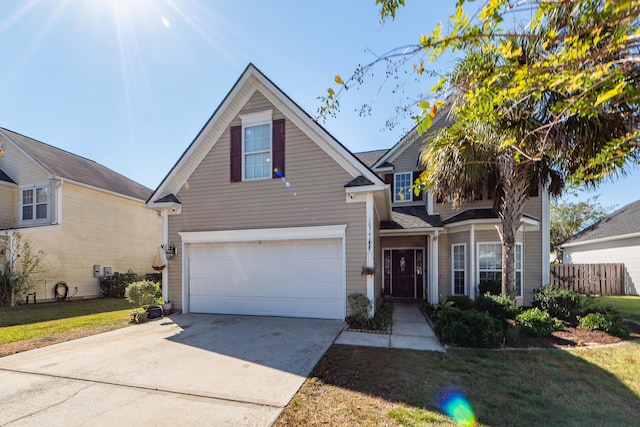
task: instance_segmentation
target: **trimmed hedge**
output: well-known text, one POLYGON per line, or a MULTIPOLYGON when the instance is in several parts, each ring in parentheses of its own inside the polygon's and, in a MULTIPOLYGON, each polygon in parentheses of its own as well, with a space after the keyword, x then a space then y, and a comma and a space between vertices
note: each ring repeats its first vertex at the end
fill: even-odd
POLYGON ((446 306, 438 311, 438 320, 435 325, 434 329, 440 340, 445 344, 463 347, 498 347, 502 342, 504 338, 504 334, 501 321, 486 312, 481 312, 474 310, 462 310, 453 306, 446 306))

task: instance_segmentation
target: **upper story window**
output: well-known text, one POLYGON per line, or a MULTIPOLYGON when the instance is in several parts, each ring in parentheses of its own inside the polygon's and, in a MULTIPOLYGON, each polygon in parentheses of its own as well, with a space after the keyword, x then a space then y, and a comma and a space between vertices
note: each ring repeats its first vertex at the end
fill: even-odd
POLYGON ((20 191, 21 199, 21 213, 20 222, 45 222, 49 217, 49 185, 34 185, 36 186, 25 187, 21 187, 20 191))
POLYGON ((272 177, 272 132, 271 128, 272 122, 272 110, 268 111, 240 116, 242 121, 242 150, 243 180, 267 179, 272 177))
POLYGON ((412 189, 413 184, 412 179, 413 175, 412 172, 407 172, 403 173, 396 173, 394 176, 394 202, 400 202, 411 201, 413 200, 412 189))

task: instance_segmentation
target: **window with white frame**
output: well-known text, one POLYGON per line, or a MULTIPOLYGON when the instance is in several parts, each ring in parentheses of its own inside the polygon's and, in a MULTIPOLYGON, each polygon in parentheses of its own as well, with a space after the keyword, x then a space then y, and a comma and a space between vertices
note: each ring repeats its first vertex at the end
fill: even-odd
POLYGON ((413 175, 412 172, 408 172, 404 173, 396 173, 394 176, 394 202, 412 201, 412 188, 413 184, 412 179, 413 175))
POLYGON ((453 295, 462 295, 466 294, 466 244, 453 244, 451 248, 452 258, 452 275, 453 295))
POLYGON ((20 191, 21 201, 21 222, 45 222, 49 216, 49 187, 45 185, 35 185, 37 186, 25 187, 21 187, 20 191))
MULTIPOLYGON (((490 281, 494 281, 501 282, 502 274, 502 247, 501 243, 478 243, 478 279, 479 283, 490 281)), ((523 296, 522 287, 523 263, 523 251, 521 243, 516 243, 515 251, 515 294, 518 298, 523 296)))
POLYGON ((242 122, 242 150, 243 180, 267 179, 272 177, 271 158, 272 160, 272 110, 268 110, 262 112, 240 115, 242 122))

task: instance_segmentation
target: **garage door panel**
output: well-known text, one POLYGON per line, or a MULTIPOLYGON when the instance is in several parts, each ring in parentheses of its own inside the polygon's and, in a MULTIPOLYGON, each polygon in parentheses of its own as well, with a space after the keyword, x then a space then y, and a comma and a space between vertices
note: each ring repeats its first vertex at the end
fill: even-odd
POLYGON ((195 244, 188 250, 190 311, 195 312, 267 315, 326 318, 340 319, 344 317, 345 296, 344 285, 344 265, 341 239, 315 239, 311 240, 272 241, 232 243, 195 244))

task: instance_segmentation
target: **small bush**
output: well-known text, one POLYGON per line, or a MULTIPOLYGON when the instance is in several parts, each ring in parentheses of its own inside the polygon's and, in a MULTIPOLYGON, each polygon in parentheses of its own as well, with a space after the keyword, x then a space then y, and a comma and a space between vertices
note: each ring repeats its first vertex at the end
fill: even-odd
POLYGON ((137 281, 141 280, 140 276, 132 271, 130 270, 125 273, 116 272, 112 275, 107 277, 101 277, 99 283, 100 283, 101 295, 104 297, 121 298, 125 297, 125 291, 128 285, 137 281))
POLYGON ((365 322, 369 319, 369 315, 371 311, 372 307, 372 302, 368 299, 366 295, 358 293, 348 295, 348 301, 351 311, 351 317, 361 322, 365 322))
POLYGON ((552 316, 567 320, 574 320, 581 311, 582 307, 585 302, 583 296, 573 291, 567 289, 563 289, 555 286, 546 286, 536 293, 534 297, 533 306, 547 312, 552 316))
POLYGON ((480 295, 484 295, 488 293, 492 295, 501 295, 502 285, 500 281, 494 280, 487 280, 480 282, 478 287, 480 295))
POLYGON ((541 310, 536 307, 527 310, 516 316, 516 322, 521 331, 526 334, 532 336, 547 336, 552 334, 553 332, 562 328, 562 322, 556 318, 551 316, 549 312, 541 310))
POLYGON ((453 306, 461 310, 470 310, 474 308, 474 304, 473 300, 469 297, 465 295, 453 295, 446 298, 445 302, 452 302, 453 306))
POLYGON ((625 337, 629 335, 629 329, 624 323, 621 317, 613 315, 608 315, 601 313, 590 313, 580 319, 579 326, 582 328, 592 330, 601 330, 618 337, 625 337))
POLYGON ((487 293, 477 298, 475 302, 475 308, 479 311, 486 311, 492 316, 502 320, 509 319, 515 319, 520 310, 512 299, 507 296, 499 295, 492 295, 487 293))
POLYGON ((158 283, 145 280, 129 284, 126 288, 125 292, 125 296, 128 301, 142 307, 154 307, 159 305, 159 300, 161 300, 160 291, 160 287, 158 283))
POLYGON ((591 330, 600 330, 604 331, 608 330, 612 323, 606 318, 604 314, 600 313, 588 313, 585 317, 581 318, 579 324, 581 328, 591 330))
POLYGON ((502 343, 504 336, 503 329, 500 321, 490 315, 486 312, 479 312, 475 310, 462 310, 455 307, 447 307, 439 310, 439 318, 434 328, 436 333, 442 342, 446 344, 463 347, 497 347, 502 343))

